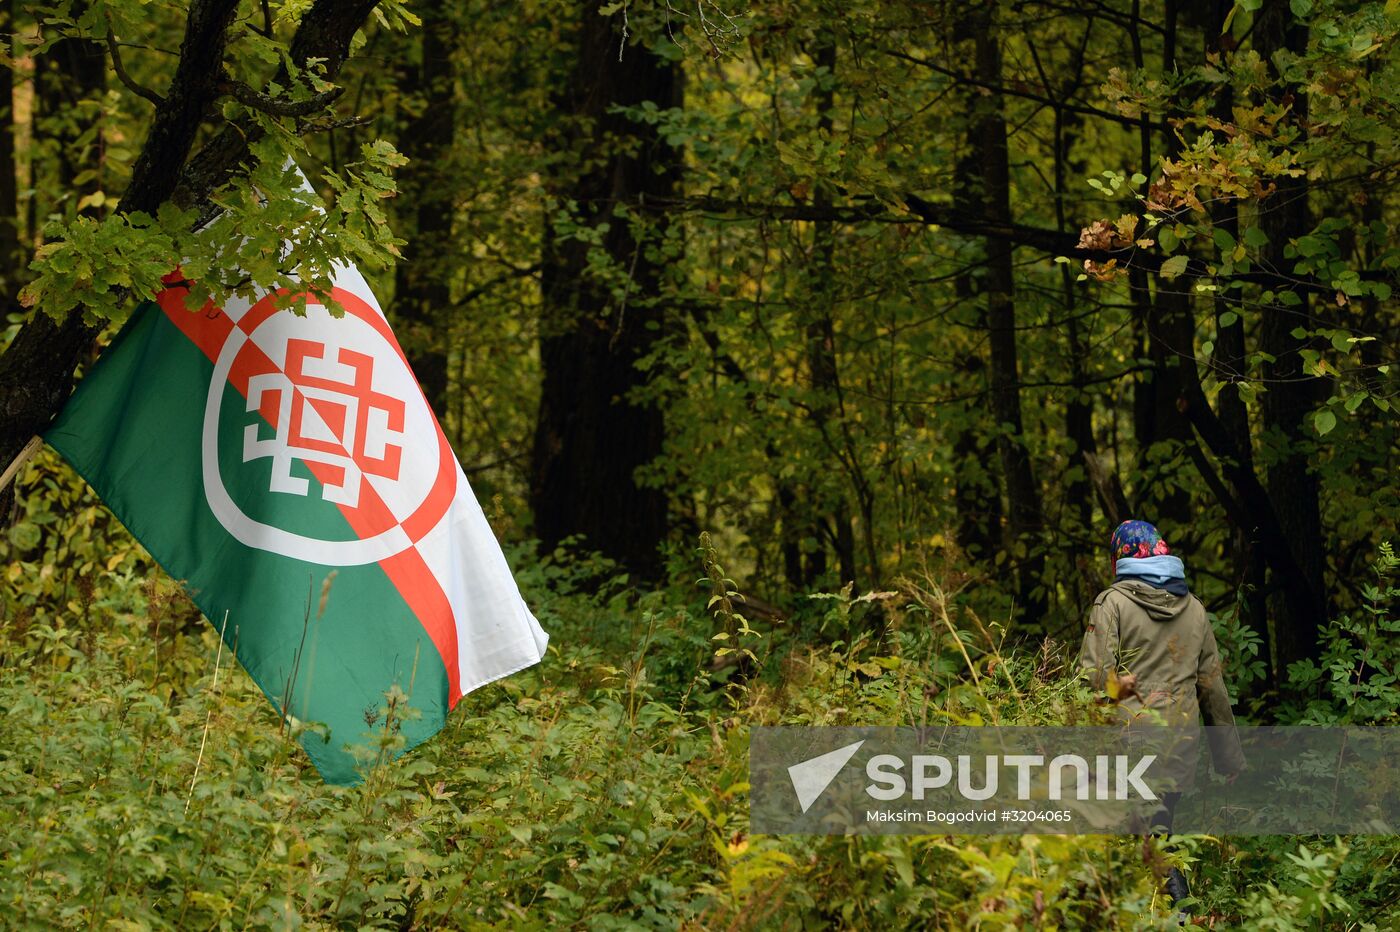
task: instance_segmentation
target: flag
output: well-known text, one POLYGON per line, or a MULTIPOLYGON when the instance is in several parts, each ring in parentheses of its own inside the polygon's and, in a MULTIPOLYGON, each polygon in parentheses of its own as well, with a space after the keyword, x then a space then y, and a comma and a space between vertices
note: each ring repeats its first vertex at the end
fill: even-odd
POLYGON ((419 716, 399 721, 407 750, 434 735, 463 694, 540 661, 548 639, 519 594, 504 555, 374 296, 356 268, 337 267, 331 293, 342 317, 308 294, 304 316, 278 307, 274 294, 190 312, 185 305, 186 287, 173 275, 155 302, 140 306, 80 385, 44 438, 80 473, 166 571, 183 585, 281 715, 320 725, 303 731, 302 746, 328 783, 353 783, 359 778, 352 746, 372 743, 387 693, 397 685, 419 716))

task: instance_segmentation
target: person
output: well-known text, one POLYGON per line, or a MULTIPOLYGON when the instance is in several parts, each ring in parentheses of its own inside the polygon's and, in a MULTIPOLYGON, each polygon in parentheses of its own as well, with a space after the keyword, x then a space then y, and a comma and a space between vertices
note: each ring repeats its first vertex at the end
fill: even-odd
MULTIPOLYGON (((1098 595, 1093 604, 1078 662, 1096 691, 1103 691, 1131 718, 1150 710, 1160 716, 1166 725, 1195 726, 1200 719, 1210 728, 1208 734, 1214 769, 1232 782, 1245 765, 1214 633, 1204 607, 1187 585, 1184 565, 1151 523, 1128 519, 1111 536, 1113 584, 1098 595)), ((1152 819, 1154 831, 1170 832, 1173 812, 1181 793, 1163 793, 1163 807, 1152 819)), ((1169 872, 1165 885, 1173 905, 1191 894, 1185 878, 1175 866, 1169 872)))

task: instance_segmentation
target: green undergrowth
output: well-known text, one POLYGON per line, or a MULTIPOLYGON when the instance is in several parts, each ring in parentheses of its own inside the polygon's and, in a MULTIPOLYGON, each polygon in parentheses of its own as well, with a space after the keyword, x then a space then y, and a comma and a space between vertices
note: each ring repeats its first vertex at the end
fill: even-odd
MULTIPOLYGON (((103 515, 51 489, 54 512, 28 516, 3 547, 8 575, 0 649, 0 923, 17 928, 169 929, 690 928, 1175 929, 1159 888, 1169 862, 1186 867, 1216 928, 1285 929, 1394 928, 1397 887, 1392 866, 1400 847, 1387 839, 1183 839, 1169 852, 1144 839, 1085 836, 778 837, 747 831, 748 728, 761 724, 1058 724, 1095 719, 1096 705, 1065 666, 1066 644, 1011 649, 1000 627, 977 618, 933 579, 901 581, 885 593, 814 595, 783 619, 745 607, 708 546, 696 557, 697 574, 670 591, 639 594, 596 558, 512 556, 524 590, 553 639, 545 663, 465 697, 436 739, 391 763, 396 736, 383 732, 360 787, 326 788, 251 681, 219 649, 212 629, 103 515)), ((412 697, 386 696, 386 721, 412 697)))

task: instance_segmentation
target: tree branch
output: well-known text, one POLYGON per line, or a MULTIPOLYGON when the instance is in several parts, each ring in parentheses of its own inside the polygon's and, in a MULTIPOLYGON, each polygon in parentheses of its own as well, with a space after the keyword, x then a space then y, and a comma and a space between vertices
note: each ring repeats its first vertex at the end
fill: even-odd
POLYGON ((250 108, 271 116, 292 118, 306 116, 324 109, 342 95, 344 88, 337 86, 302 100, 294 100, 271 96, 233 79, 225 73, 219 85, 219 90, 250 108))
POLYGON ((120 81, 125 86, 133 93, 159 107, 164 103, 164 99, 160 95, 136 82, 125 69, 117 42, 110 29, 110 24, 106 37, 106 43, 115 73, 120 81))
POLYGON ((307 121, 301 124, 298 130, 298 134, 304 136, 316 133, 333 131, 337 129, 361 127, 372 123, 371 119, 365 116, 352 116, 343 118, 307 121))
MULTIPOLYGON (((1012 222, 997 222, 907 193, 900 196, 909 213, 900 213, 869 196, 856 196, 850 204, 825 206, 800 203, 756 203, 703 196, 649 201, 643 208, 692 210, 748 218, 811 222, 917 224, 939 227, 963 235, 1031 248, 1050 255, 1090 261, 1102 265, 1114 260, 1118 268, 1157 273, 1169 256, 1150 252, 1132 246, 1118 249, 1092 249, 1079 246, 1079 234, 1059 231, 1012 222)), ((1331 295, 1335 290, 1330 284, 1311 277, 1295 276, 1264 269, 1248 273, 1235 273, 1228 277, 1232 281, 1331 295)), ((1213 278, 1209 262, 1190 256, 1180 278, 1213 278)), ((1361 272, 1362 280, 1391 280, 1393 276, 1372 272, 1361 272)))
POLYGON ((205 116, 218 96, 217 81, 226 48, 228 32, 239 5, 238 0, 195 0, 190 6, 178 62, 167 93, 158 106, 144 144, 133 167, 131 180, 117 208, 121 214, 140 210, 151 214, 170 197, 205 116))
POLYGON ((933 62, 907 53, 886 49, 882 53, 891 57, 914 64, 950 78, 960 84, 979 88, 1000 95, 1024 99, 1064 111, 1113 122, 1136 130, 1139 125, 1138 119, 1091 107, 1057 100, 1047 96, 1035 93, 1025 88, 1015 88, 989 83, 944 67, 933 62))
MULTIPOLYGON (((302 19, 292 40, 288 57, 293 68, 305 70, 313 60, 320 64, 322 79, 329 81, 334 80, 349 53, 349 47, 354 35, 377 4, 379 0, 316 0, 302 19)), ((227 126, 193 156, 179 176, 179 201, 188 206, 203 205, 213 192, 224 185, 247 159, 250 143, 262 137, 262 130, 251 120, 241 120, 227 126)), ((273 79, 275 84, 286 88, 293 78, 285 64, 273 79)))

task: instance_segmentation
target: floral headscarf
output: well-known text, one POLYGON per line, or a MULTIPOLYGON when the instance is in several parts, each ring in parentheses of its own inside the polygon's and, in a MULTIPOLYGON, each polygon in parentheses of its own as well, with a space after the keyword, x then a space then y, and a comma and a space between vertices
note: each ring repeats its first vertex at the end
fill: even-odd
POLYGON ((1118 526, 1111 538, 1112 558, 1115 564, 1117 560, 1127 558, 1144 558, 1154 556, 1170 555, 1171 551, 1169 547, 1152 524, 1141 520, 1127 520, 1118 526))

